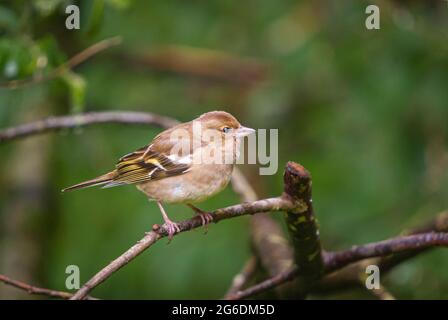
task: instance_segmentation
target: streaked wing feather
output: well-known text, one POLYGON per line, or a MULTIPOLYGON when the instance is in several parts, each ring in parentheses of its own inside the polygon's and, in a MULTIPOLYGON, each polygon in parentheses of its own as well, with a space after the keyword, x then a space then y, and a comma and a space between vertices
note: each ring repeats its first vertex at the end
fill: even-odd
POLYGON ((120 158, 120 159, 116 165, 117 176, 109 183, 103 187, 106 188, 126 184, 133 184, 146 182, 152 180, 178 175, 184 173, 190 168, 189 164, 177 162, 158 152, 151 149, 151 145, 141 148, 120 158))

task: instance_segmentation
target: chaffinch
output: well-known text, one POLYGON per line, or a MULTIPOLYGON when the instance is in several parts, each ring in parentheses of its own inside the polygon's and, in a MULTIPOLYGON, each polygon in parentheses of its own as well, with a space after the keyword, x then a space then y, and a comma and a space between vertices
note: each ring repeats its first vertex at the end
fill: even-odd
POLYGON ((205 226, 213 220, 212 216, 193 205, 202 201, 214 195, 223 190, 231 179, 233 168, 239 153, 241 138, 256 131, 241 125, 236 118, 227 112, 219 111, 213 111, 204 114, 192 121, 180 124, 162 132, 149 144, 120 158, 114 170, 98 177, 75 185, 62 190, 64 192, 94 186, 101 186, 105 188, 130 184, 135 184, 138 189, 146 194, 150 200, 155 200, 162 214, 170 239, 179 231, 179 226, 174 222, 170 220, 161 203, 182 203, 186 204, 201 217, 202 224, 205 226))

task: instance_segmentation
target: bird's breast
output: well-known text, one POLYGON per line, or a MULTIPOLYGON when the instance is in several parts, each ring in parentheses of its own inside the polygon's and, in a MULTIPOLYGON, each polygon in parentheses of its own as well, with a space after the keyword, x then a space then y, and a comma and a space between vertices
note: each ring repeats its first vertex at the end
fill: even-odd
POLYGON ((210 197, 223 190, 230 180, 233 169, 233 165, 229 164, 204 164, 200 165, 193 165, 188 172, 180 175, 147 182, 136 186, 149 197, 163 202, 174 203, 179 203, 200 202, 210 197))

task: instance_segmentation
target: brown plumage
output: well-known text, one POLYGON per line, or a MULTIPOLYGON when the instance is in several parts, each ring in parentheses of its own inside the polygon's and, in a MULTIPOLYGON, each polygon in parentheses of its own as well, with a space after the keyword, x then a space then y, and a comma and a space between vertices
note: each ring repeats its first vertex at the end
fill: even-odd
POLYGON ((96 178, 75 185, 62 190, 64 192, 94 186, 101 186, 105 188, 129 184, 134 184, 151 199, 157 201, 169 231, 170 239, 178 229, 177 225, 168 218, 161 204, 162 202, 179 203, 186 203, 200 214, 204 224, 210 222, 210 215, 193 206, 192 203, 199 202, 221 191, 229 182, 241 138, 255 130, 243 127, 231 114, 221 111, 214 111, 202 115, 195 120, 175 126, 157 135, 151 143, 119 159, 114 170, 96 178), (219 152, 232 155, 231 162, 204 163, 195 161, 206 152, 211 152, 219 152), (207 141, 204 137, 208 133, 215 136, 214 140, 207 141), (182 135, 185 140, 179 139, 175 135, 182 135), (201 134, 197 135, 195 131, 198 127, 201 134))

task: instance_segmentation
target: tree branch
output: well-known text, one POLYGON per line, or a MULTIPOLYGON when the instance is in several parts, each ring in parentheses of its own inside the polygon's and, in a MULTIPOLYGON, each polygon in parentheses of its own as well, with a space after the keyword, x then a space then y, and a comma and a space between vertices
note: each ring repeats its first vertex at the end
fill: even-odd
POLYGON ((247 298, 257 294, 263 292, 267 291, 287 282, 292 280, 297 277, 298 272, 298 268, 295 266, 290 269, 286 271, 282 272, 277 275, 262 282, 246 289, 235 293, 226 297, 227 300, 239 300, 247 298))
MULTIPOLYGON (((383 271, 387 271, 391 269, 402 262, 410 259, 432 248, 433 247, 424 247, 389 256, 383 257, 378 261, 379 268, 383 271)), ((425 233, 432 232, 448 232, 448 212, 442 212, 435 217, 432 221, 423 226, 410 231, 403 234, 405 235, 412 235, 425 233)))
MULTIPOLYGON (((73 294, 68 292, 60 291, 53 290, 39 287, 36 287, 20 281, 12 279, 4 275, 0 274, 0 281, 6 284, 22 290, 26 291, 30 294, 40 295, 44 295, 58 298, 67 299, 72 298, 73 294)), ((99 300, 89 296, 85 297, 90 300, 99 300)))
POLYGON ((80 52, 61 65, 50 71, 50 73, 46 75, 41 75, 29 78, 22 79, 9 81, 10 82, 0 83, 0 88, 15 89, 23 87, 40 83, 51 80, 61 75, 69 69, 71 69, 92 57, 100 52, 105 50, 111 47, 121 44, 121 37, 114 37, 105 39, 94 44, 80 52))
MULTIPOLYGON (((411 250, 427 248, 439 246, 448 246, 448 233, 443 233, 429 232, 431 233, 420 234, 404 237, 400 237, 382 241, 354 247, 350 249, 338 252, 325 252, 324 257, 325 274, 327 274, 344 267, 352 263, 372 257, 385 256, 392 254, 405 252, 411 250)), ((291 269, 281 273, 254 286, 239 292, 228 299, 241 299, 246 298, 263 291, 268 290, 293 279, 299 275, 299 270, 296 266, 291 269)))
MULTIPOLYGON (((171 118, 160 116, 155 114, 139 112, 93 112, 82 114, 49 118, 15 127, 13 127, 0 131, 0 142, 4 142, 37 134, 64 129, 73 128, 95 124, 104 123, 116 123, 144 125, 154 125, 166 128, 176 125, 179 122, 171 118)), ((255 193, 245 178, 239 170, 235 168, 232 182, 235 192, 239 194, 243 201, 252 201, 256 199, 255 193)), ((145 238, 140 241, 137 245, 127 251, 128 254, 124 256, 127 260, 128 256, 135 257, 160 238, 160 236, 150 232, 145 238)), ((102 273, 98 274, 95 281, 105 276, 105 271, 109 272, 114 270, 106 268, 102 273)), ((118 258, 114 265, 124 263, 118 258)), ((163 235, 164 229, 158 231, 163 235)))
POLYGON ((372 257, 385 256, 397 253, 405 252, 411 250, 440 246, 448 246, 448 233, 441 233, 431 232, 429 233, 419 234, 402 237, 399 237, 365 245, 355 246, 347 250, 336 252, 327 252, 325 256, 325 271, 328 273, 342 268, 352 263, 372 257))
POLYGON ((116 123, 138 125, 155 125, 160 127, 167 128, 178 124, 178 121, 173 119, 155 114, 144 112, 136 112, 113 111, 109 112, 92 112, 66 116, 52 117, 37 121, 1 130, 0 133, 0 143, 19 138, 23 138, 32 135, 41 134, 46 132, 79 127, 102 123, 116 123))
MULTIPOLYGON (((164 225, 154 225, 153 231, 149 232, 138 242, 124 253, 101 270, 84 285, 71 299, 76 300, 84 299, 90 291, 108 278, 115 272, 127 264, 160 239, 167 236, 168 233, 164 225)), ((244 203, 216 210, 210 214, 213 216, 213 222, 218 223, 219 221, 244 215, 261 212, 291 210, 294 205, 290 200, 281 196, 274 198, 270 198, 249 203, 244 203)), ((180 232, 190 231, 203 225, 199 215, 192 218, 178 223, 180 232)))
POLYGON ((228 296, 231 296, 241 290, 250 280, 254 274, 257 268, 259 262, 256 256, 251 256, 244 265, 241 271, 233 278, 232 283, 225 296, 224 299, 227 299, 228 296))
POLYGON ((293 210, 287 211, 286 220, 289 232, 291 236, 294 252, 295 263, 298 268, 300 286, 297 293, 300 297, 304 298, 314 282, 321 278, 324 271, 324 264, 318 227, 313 211, 311 187, 311 177, 308 171, 302 166, 293 162, 289 162, 285 171, 284 178, 284 193, 296 204, 293 210))
MULTIPOLYGON (((349 289, 353 287, 359 286, 359 277, 365 274, 366 265, 377 265, 383 274, 387 272, 403 262, 408 260, 424 252, 433 248, 434 247, 427 247, 425 248, 419 248, 397 253, 387 256, 372 258, 353 263, 335 272, 328 274, 320 281, 318 285, 313 288, 313 292, 322 293, 327 293, 342 289, 349 289)), ((429 222, 422 226, 403 233, 405 235, 409 235, 433 232, 448 232, 448 212, 442 212, 429 222)))
POLYGON ((311 177, 304 167, 293 162, 288 162, 284 175, 284 196, 292 201, 295 205, 292 210, 287 210, 286 221, 292 240, 294 251, 294 258, 296 265, 292 266, 294 261, 290 261, 286 267, 282 271, 278 271, 274 276, 252 287, 229 296, 226 298, 233 299, 242 299, 268 290, 293 279, 300 274, 298 281, 295 285, 295 295, 301 297, 305 297, 309 289, 315 281, 319 279, 324 271, 324 267, 322 253, 317 224, 315 220, 312 206, 311 187, 311 177))
MULTIPOLYGON (((384 285, 380 285, 382 286, 378 289, 373 289, 369 290, 367 289, 368 292, 379 299, 380 300, 396 300, 394 296, 385 288, 384 289, 384 285)), ((362 285, 364 285, 363 283, 362 285)))
MULTIPOLYGON (((282 229, 278 223, 267 213, 261 213, 252 216, 250 220, 251 238, 252 248, 259 261, 261 266, 265 269, 269 276, 274 276, 292 267, 294 263, 293 256, 293 251, 291 246, 286 238, 282 229)), ((232 178, 232 185, 235 192, 240 195, 241 200, 246 202, 250 201, 254 201, 258 198, 256 193, 244 176, 236 167, 232 178)), ((279 287, 277 291, 280 297, 286 297, 291 291, 289 287, 279 287)))
MULTIPOLYGON (((389 268, 429 248, 448 245, 448 234, 441 232, 428 232, 429 230, 448 231, 448 215, 441 216, 436 222, 421 229, 415 234, 360 246, 356 246, 348 250, 337 252, 322 252, 317 227, 311 205, 311 178, 304 168, 290 161, 285 172, 285 193, 281 196, 237 205, 217 210, 212 213, 215 222, 226 219, 248 214, 273 211, 286 211, 289 228, 295 247, 295 259, 298 266, 291 267, 256 285, 227 297, 231 299, 242 299, 278 286, 293 279, 305 277, 305 284, 303 292, 313 291, 316 287, 311 285, 320 277, 327 275, 317 287, 324 288, 332 282, 324 281, 338 270, 343 271, 354 266, 360 266, 368 262, 368 258, 381 257, 374 262, 379 262, 381 266, 389 268)), ((155 125, 162 127, 170 127, 178 123, 176 120, 148 113, 130 112, 94 112, 77 115, 50 118, 0 131, 0 142, 56 130, 76 127, 99 123, 117 123, 155 125)), ((153 231, 149 232, 137 243, 95 275, 71 298, 76 299, 86 299, 89 292, 156 242, 168 234, 164 226, 154 225, 153 231)), ((243 177, 238 177, 239 171, 233 181, 235 189, 246 201, 257 197, 243 177)), ((202 225, 199 216, 180 223, 181 232, 192 230, 202 225)), ((19 288, 33 291, 32 293, 43 292, 49 289, 37 288, 12 280, 8 282, 19 288)), ((343 283, 336 277, 336 283, 343 283)), ((62 295, 67 297, 68 292, 62 295)), ((303 282, 298 283, 303 286, 303 282)))

